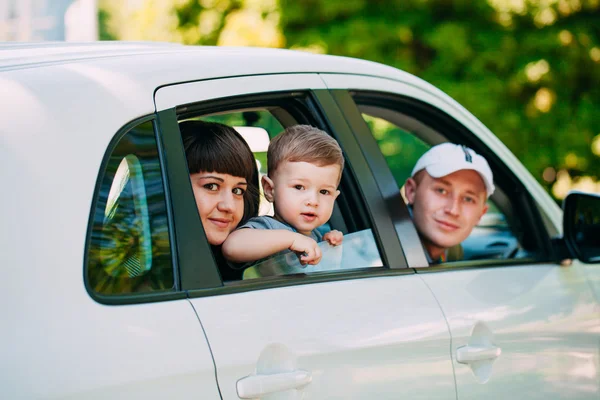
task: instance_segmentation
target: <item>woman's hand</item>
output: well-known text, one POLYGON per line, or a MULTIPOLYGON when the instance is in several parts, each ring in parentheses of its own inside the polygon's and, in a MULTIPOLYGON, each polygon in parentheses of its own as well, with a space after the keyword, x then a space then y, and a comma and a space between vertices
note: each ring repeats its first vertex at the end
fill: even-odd
POLYGON ((323 240, 327 241, 330 245, 335 246, 339 245, 342 243, 343 239, 343 233, 337 230, 332 230, 328 232, 323 236, 323 240))
POLYGON ((320 262, 322 255, 321 250, 315 240, 307 236, 297 233, 295 233, 294 239, 289 249, 293 251, 299 255, 300 263, 303 265, 309 264, 314 265, 320 262))

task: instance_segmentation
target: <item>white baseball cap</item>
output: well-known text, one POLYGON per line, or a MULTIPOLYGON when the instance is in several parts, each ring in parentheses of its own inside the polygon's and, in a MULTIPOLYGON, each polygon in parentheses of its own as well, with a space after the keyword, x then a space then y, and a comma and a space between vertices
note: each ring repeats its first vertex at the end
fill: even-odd
POLYGON ((414 177, 416 173, 424 169, 434 178, 440 178, 448 175, 460 170, 473 170, 479 173, 482 178, 485 185, 488 197, 494 192, 495 188, 493 181, 493 174, 485 158, 478 154, 473 150, 465 146, 451 143, 442 143, 431 148, 419 158, 410 176, 414 177))

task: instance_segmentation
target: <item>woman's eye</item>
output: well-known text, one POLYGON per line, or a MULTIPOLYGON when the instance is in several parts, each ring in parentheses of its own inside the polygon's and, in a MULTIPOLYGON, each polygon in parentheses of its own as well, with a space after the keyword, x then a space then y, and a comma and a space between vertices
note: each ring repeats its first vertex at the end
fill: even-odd
POLYGON ((215 183, 208 183, 203 185, 204 188, 211 191, 217 191, 219 186, 215 183))
POLYGON ((328 190, 322 189, 324 190, 320 190, 320 193, 324 195, 329 195, 330 193, 330 191, 328 190))
POLYGON ((301 185, 296 185, 293 187, 297 190, 302 190, 305 188, 301 185))
POLYGON ((243 195, 245 192, 246 191, 242 188, 235 188, 231 191, 236 195, 243 195))

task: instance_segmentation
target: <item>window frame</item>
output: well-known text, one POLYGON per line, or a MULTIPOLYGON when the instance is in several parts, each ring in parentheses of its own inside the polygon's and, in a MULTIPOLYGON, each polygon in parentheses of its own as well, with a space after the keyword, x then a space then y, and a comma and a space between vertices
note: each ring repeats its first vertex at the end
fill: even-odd
POLYGON ((374 183, 373 176, 347 123, 327 89, 295 90, 246 94, 202 101, 159 111, 158 118, 168 175, 169 189, 173 204, 173 217, 175 229, 177 255, 182 288, 190 298, 218 295, 294 285, 401 274, 413 274, 414 270, 408 268, 400 247, 400 242, 394 233, 391 218, 384 212, 373 213, 383 201, 380 191, 374 183), (332 134, 340 143, 344 151, 347 163, 343 180, 351 180, 346 186, 354 189, 347 197, 353 199, 352 204, 362 203, 365 218, 369 221, 375 237, 384 267, 308 274, 287 275, 248 280, 222 282, 218 267, 206 238, 196 207, 177 120, 187 118, 218 113, 234 112, 241 109, 281 107, 300 123, 312 124, 332 134), (205 260, 201 269, 198 265, 198 260, 205 260), (197 239, 181 241, 181 237, 197 239))
MULTIPOLYGON (((433 272, 438 270, 493 266, 498 265, 532 264, 553 261, 550 235, 534 199, 524 185, 508 167, 479 137, 460 122, 442 110, 419 99, 407 95, 364 89, 356 90, 334 89, 334 95, 351 122, 354 130, 360 134, 369 133, 366 141, 377 147, 379 154, 374 157, 385 163, 385 169, 378 169, 377 179, 389 184, 393 179, 395 190, 399 192, 397 184, 368 126, 362 117, 359 105, 376 107, 403 114, 417 120, 442 137, 453 142, 465 143, 487 159, 494 173, 495 182, 510 203, 516 219, 521 219, 521 226, 526 236, 532 234, 535 249, 540 253, 534 258, 504 259, 485 259, 458 261, 439 265, 425 266, 410 264, 421 271, 426 268, 433 272)), ((411 230, 398 231, 405 252, 418 251, 425 255, 422 245, 416 246, 409 234, 411 230)), ((400 209, 408 211, 403 201, 400 209)), ((413 221, 408 221, 415 231, 413 221)), ((395 218, 404 218, 403 213, 395 218)))
POLYGON ((100 304, 111 305, 123 305, 138 304, 185 299, 186 295, 181 291, 174 241, 170 200, 160 140, 157 129, 158 125, 155 114, 151 114, 137 118, 129 122, 119 129, 108 144, 99 169, 88 219, 83 265, 83 278, 84 286, 90 297, 100 304), (135 293, 108 295, 96 292, 91 286, 88 277, 89 258, 90 254, 92 234, 94 223, 94 217, 98 204, 107 166, 114 151, 124 137, 133 129, 146 122, 152 122, 153 130, 157 148, 167 215, 167 226, 169 237, 174 284, 172 291, 135 293))

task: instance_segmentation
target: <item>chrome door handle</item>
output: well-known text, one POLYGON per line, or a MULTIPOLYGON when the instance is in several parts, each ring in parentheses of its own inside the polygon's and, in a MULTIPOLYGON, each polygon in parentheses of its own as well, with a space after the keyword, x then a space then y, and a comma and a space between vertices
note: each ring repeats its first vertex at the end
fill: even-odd
POLYGON ((236 385, 238 396, 243 399, 249 399, 258 398, 271 393, 294 389, 298 389, 309 384, 312 380, 312 376, 310 372, 300 370, 296 371, 266 375, 261 374, 248 376, 237 381, 236 385))
POLYGON ((468 364, 480 361, 491 360, 498 358, 501 354, 501 348, 496 346, 477 346, 470 345, 457 348, 456 353, 456 358, 458 363, 468 364))

